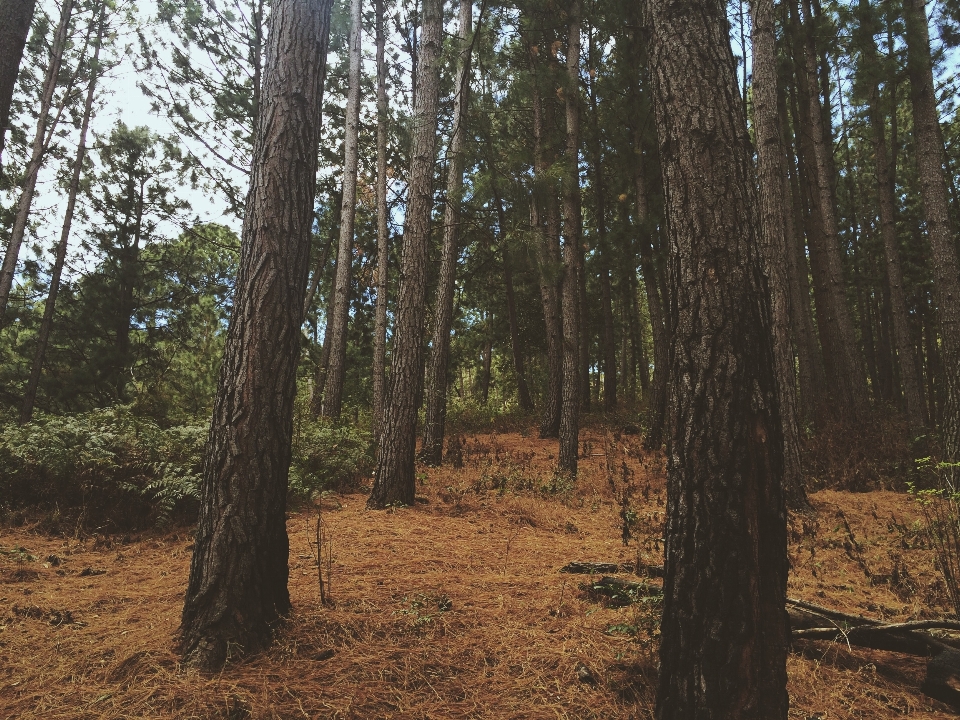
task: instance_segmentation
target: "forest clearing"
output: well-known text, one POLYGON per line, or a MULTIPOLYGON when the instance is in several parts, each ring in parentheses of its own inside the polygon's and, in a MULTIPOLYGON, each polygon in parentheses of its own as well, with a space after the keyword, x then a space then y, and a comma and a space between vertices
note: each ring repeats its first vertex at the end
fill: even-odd
MULTIPOLYGON (((148 717, 155 718, 653 718, 659 602, 648 599, 621 607, 582 588, 600 577, 557 572, 573 560, 661 564, 665 484, 663 457, 643 451, 640 437, 595 424, 584 431, 580 476, 575 486, 553 486, 556 443, 537 439, 535 432, 468 433, 463 436, 463 468, 421 468, 417 505, 381 513, 364 510, 365 487, 325 496, 322 513, 331 548, 329 606, 320 605, 314 545, 316 515, 309 506, 289 513, 291 613, 270 650, 207 676, 182 666, 174 646, 193 541, 191 529, 54 536, 31 524, 0 529, 0 717, 39 719, 148 717), (631 541, 622 544, 624 466, 630 483, 631 541)), ((950 602, 919 529, 916 501, 903 492, 875 489, 868 492, 824 490, 810 494, 814 512, 790 520, 788 595, 846 612, 895 622, 943 616, 950 602)), ((952 710, 921 692, 927 658, 820 641, 796 641, 787 662, 792 719, 941 718, 952 710)))

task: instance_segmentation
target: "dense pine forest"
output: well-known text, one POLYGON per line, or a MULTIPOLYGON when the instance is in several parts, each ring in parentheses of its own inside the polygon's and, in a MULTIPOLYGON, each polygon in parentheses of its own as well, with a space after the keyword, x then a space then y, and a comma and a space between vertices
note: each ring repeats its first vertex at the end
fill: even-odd
POLYGON ((503 717, 810 718, 937 717, 960 708, 960 62, 960 4, 955 0, 690 0, 155 0, 0 0, 0 714, 16 717, 503 717))

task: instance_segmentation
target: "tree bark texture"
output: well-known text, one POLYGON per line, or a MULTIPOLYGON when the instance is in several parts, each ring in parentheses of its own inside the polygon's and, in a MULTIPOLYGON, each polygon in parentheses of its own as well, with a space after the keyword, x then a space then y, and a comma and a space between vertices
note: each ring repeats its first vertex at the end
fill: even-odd
POLYGON ((925 433, 925 425, 919 378, 913 353, 900 252, 896 229, 896 202, 893 164, 886 142, 885 118, 881 103, 879 61, 874 40, 876 22, 868 0, 859 0, 859 25, 861 36, 858 43, 862 54, 862 73, 867 84, 868 94, 868 110, 874 148, 880 222, 889 295, 890 313, 908 426, 912 436, 917 437, 925 433))
POLYGON ((863 420, 868 412, 868 400, 863 361, 857 346, 852 315, 846 300, 841 253, 839 248, 837 214, 832 171, 832 144, 824 131, 823 110, 818 93, 817 57, 812 17, 808 0, 801 0, 806 18, 803 36, 803 64, 796 67, 799 87, 806 100, 801 135, 808 135, 813 167, 807 167, 813 187, 812 196, 817 213, 814 231, 809 239, 815 290, 817 318, 828 379, 840 415, 851 420, 863 420))
POLYGON ((24 237, 39 173, 63 107, 52 122, 48 123, 59 76, 73 9, 73 0, 64 0, 58 26, 55 34, 41 95, 36 130, 31 148, 31 155, 25 173, 24 187, 19 198, 13 225, 2 265, 0 269, 0 327, 4 326, 6 312, 20 250, 24 237))
POLYGON ((0 0, 0 171, 2 171, 2 157, 9 120, 9 113, 21 61, 34 12, 35 0, 0 0))
POLYGON ((333 314, 330 320, 330 351, 321 412, 322 416, 339 421, 342 405, 343 389, 346 372, 347 334, 350 302, 359 155, 359 119, 361 84, 361 31, 362 27, 361 0, 351 0, 350 10, 351 20, 349 44, 349 86, 346 111, 346 123, 344 149, 343 187, 340 220, 340 231, 334 290, 333 314))
POLYGON ((784 146, 781 139, 777 95, 778 80, 773 0, 751 0, 753 65, 753 116, 757 150, 761 248, 770 292, 771 316, 778 395, 784 442, 784 491, 787 504, 794 509, 809 507, 803 484, 797 411, 797 388, 793 344, 791 340, 791 319, 787 245, 785 234, 786 218, 789 212, 785 190, 784 146))
POLYGON ((38 334, 37 345, 26 390, 24 395, 19 418, 21 425, 31 421, 53 321, 76 203, 86 150, 86 139, 100 70, 99 57, 105 26, 106 3, 101 3, 98 18, 97 32, 92 59, 89 68, 89 79, 84 103, 77 149, 73 164, 67 199, 67 203, 60 237, 54 252, 54 264, 52 270, 48 295, 44 307, 44 314, 38 334))
POLYGON ((567 76, 564 91, 566 114, 566 147, 564 159, 563 190, 563 211, 564 231, 561 305, 562 311, 563 376, 559 438, 559 470, 576 476, 579 445, 579 416, 582 399, 582 340, 580 327, 582 250, 581 243, 581 211, 578 161, 579 141, 579 68, 580 46, 580 0, 572 0, 568 11, 567 76))
MULTIPOLYGON (((960 263, 957 256, 956 231, 951 220, 945 170, 945 154, 933 79, 928 26, 924 0, 904 0, 904 14, 906 22, 907 60, 916 147, 916 159, 926 228, 930 244, 934 291, 940 323, 942 376, 945 387, 941 426, 941 438, 945 461, 955 463, 960 461, 960 263)), ((954 477, 960 476, 960 472, 953 472, 954 477)))
POLYGON ((655 107, 663 169, 671 270, 671 311, 674 315, 671 379, 672 426, 668 454, 669 466, 663 615, 656 717, 660 720, 727 718, 787 718, 786 667, 789 633, 785 603, 787 572, 785 508, 782 495, 783 457, 768 293, 762 267, 749 136, 728 37, 725 4, 716 0, 683 4, 647 0, 655 107))
POLYGON ((440 0, 423 0, 422 9, 423 25, 418 47, 417 87, 412 125, 408 197, 404 228, 400 283, 397 303, 393 351, 388 393, 376 466, 374 486, 367 507, 381 509, 393 504, 412 505, 415 499, 415 455, 418 402, 423 380, 422 344, 425 302, 426 267, 433 196, 432 182, 435 159, 439 93, 439 76, 442 36, 442 4, 440 0))
POLYGON ((377 102, 377 167, 376 184, 377 206, 377 239, 376 299, 373 358, 373 433, 375 444, 379 444, 384 408, 386 341, 389 264, 389 239, 386 174, 387 176, 387 138, 388 104, 386 89, 387 67, 385 57, 384 0, 375 0, 376 28, 377 102))
POLYGON ((285 511, 298 360, 301 346, 302 303, 307 279, 320 131, 322 94, 332 0, 275 0, 270 20, 258 134, 255 142, 233 313, 229 327, 204 463, 199 521, 179 636, 180 648, 187 660, 205 669, 218 669, 235 651, 253 652, 270 642, 274 623, 290 609, 285 511))
POLYGON ((461 0, 459 14, 459 68, 456 94, 454 104, 453 131, 447 154, 448 168, 441 263, 437 291, 431 347, 425 382, 425 419, 421 457, 426 464, 436 466, 441 465, 446 412, 447 380, 457 264, 459 257, 461 231, 460 224, 460 210, 462 199, 464 156, 464 146, 469 105, 469 86, 472 45, 470 38, 472 30, 472 0, 461 0))
POLYGON ((539 433, 541 438, 559 437, 562 397, 563 371, 563 333, 558 282, 561 272, 559 233, 560 222, 555 194, 547 174, 552 162, 552 153, 547 153, 545 132, 551 125, 550 100, 544 101, 538 85, 538 64, 535 53, 530 49, 532 116, 534 143, 534 189, 531 195, 531 225, 535 234, 534 248, 545 324, 547 368, 548 372, 539 433))

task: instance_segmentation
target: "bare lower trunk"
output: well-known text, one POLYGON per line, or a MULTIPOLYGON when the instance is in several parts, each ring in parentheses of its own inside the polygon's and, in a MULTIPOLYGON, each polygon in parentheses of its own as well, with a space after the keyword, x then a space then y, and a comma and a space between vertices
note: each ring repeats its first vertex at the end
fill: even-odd
POLYGON ((386 90, 387 67, 385 57, 384 0, 375 0, 376 18, 377 107, 377 170, 376 183, 377 205, 377 238, 376 301, 373 358, 373 433, 375 442, 378 446, 384 409, 387 312, 389 255, 388 213, 386 187, 387 163, 387 140, 388 102, 386 90))
POLYGON ((579 416, 582 399, 582 351, 585 346, 580 328, 582 302, 581 270, 582 266, 580 193, 578 163, 579 133, 579 67, 580 45, 580 1, 573 0, 569 9, 569 18, 567 52, 567 79, 564 94, 566 109, 566 130, 567 138, 564 162, 563 192, 564 228, 562 290, 563 376, 560 428, 559 470, 576 476, 579 445, 579 416))
MULTIPOLYGON (((879 63, 873 37, 874 23, 871 6, 867 0, 859 0, 859 10, 861 34, 860 44, 863 61, 863 71, 869 89, 868 106, 875 158, 881 236, 882 234, 892 324, 908 426, 912 437, 921 436, 925 430, 919 377, 913 355, 903 278, 902 266, 896 230, 896 204, 893 165, 887 148, 885 120, 881 107, 879 63)), ((895 97, 889 107, 896 109, 895 97)))
POLYGON ((26 170, 23 189, 19 198, 13 225, 0 272, 0 327, 4 326, 6 312, 20 249, 24 238, 39 173, 62 110, 63 106, 51 123, 50 118, 54 93, 57 86, 73 8, 73 0, 64 0, 59 23, 55 35, 42 91, 36 129, 26 170))
POLYGON ((53 324, 53 320, 76 204, 86 150, 86 141, 100 67, 98 63, 103 35, 105 28, 105 6, 102 2, 98 16, 97 32, 83 112, 77 149, 73 165, 61 235, 54 251, 55 258, 51 275, 49 291, 44 307, 44 313, 37 339, 37 345, 27 386, 22 403, 19 420, 21 424, 30 422, 32 418, 47 348, 53 324))
POLYGON ((423 0, 423 26, 418 48, 417 88, 412 129, 408 198, 404 227, 400 285, 398 295, 391 370, 373 490, 367 504, 371 508, 381 509, 393 504, 412 505, 415 499, 415 466, 416 424, 420 393, 423 381, 422 343, 425 300, 427 253, 433 197, 433 170, 435 162, 439 91, 439 73, 442 42, 442 3, 438 0, 423 0))
POLYGON ((5 144, 6 132, 9 122, 9 112, 22 57, 34 12, 35 0, 0 0, 0 171, 2 171, 2 155, 5 144))
POLYGON ((663 614, 656 716, 660 720, 700 718, 783 719, 787 718, 786 664, 790 630, 785 605, 787 569, 785 509, 782 496, 783 458, 770 313, 762 267, 753 175, 743 104, 736 85, 736 65, 730 49, 724 3, 678 4, 646 0, 651 31, 650 58, 664 178, 674 318, 671 382, 672 427, 669 453, 663 614))
MULTIPOLYGON (((904 0, 904 12, 906 23, 907 54, 916 145, 916 160, 924 212, 925 224, 930 243, 932 272, 940 326, 942 376, 945 389, 942 416, 941 435, 945 461, 955 463, 960 461, 960 264, 957 253, 955 229, 951 220, 946 178, 944 172, 945 156, 932 72, 928 26, 924 0, 904 0)), ((960 472, 953 471, 953 477, 960 476, 960 472)))
POLYGON ((761 249, 769 287, 775 367, 784 441, 784 491, 787 505, 795 509, 808 507, 801 471, 800 446, 796 407, 796 381, 793 345, 791 341, 790 300, 785 229, 788 210, 785 188, 784 147, 781 139, 777 97, 777 68, 773 0, 753 0, 751 4, 753 56, 753 102, 758 171, 761 249))
POLYGON ((320 114, 331 0, 274 0, 266 56, 259 130, 255 143, 236 293, 205 456, 198 527, 179 635, 180 648, 187 660, 211 671, 222 666, 232 652, 252 652, 269 644, 276 621, 291 609, 288 588, 288 543, 285 513, 296 388, 296 372, 301 346, 302 305, 307 278, 320 130, 320 114))
POLYGON ((333 291, 334 295, 333 313, 329 321, 330 352, 321 411, 322 415, 333 420, 339 420, 342 407, 343 389, 346 373, 347 335, 350 302, 359 154, 359 118, 361 83, 361 31, 362 27, 361 0, 351 0, 350 10, 351 20, 349 47, 349 87, 346 111, 346 125, 344 149, 343 189, 341 207, 337 265, 333 291))

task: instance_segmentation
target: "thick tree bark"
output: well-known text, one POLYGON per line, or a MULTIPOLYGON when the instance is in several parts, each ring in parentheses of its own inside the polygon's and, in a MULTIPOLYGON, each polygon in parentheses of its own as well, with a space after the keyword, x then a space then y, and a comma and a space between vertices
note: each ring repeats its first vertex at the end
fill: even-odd
POLYGON ((86 150, 86 139, 100 70, 99 57, 105 26, 106 3, 101 3, 97 23, 97 32, 92 60, 89 66, 89 77, 81 122, 79 139, 68 190, 67 204, 60 237, 54 251, 55 255, 48 294, 44 307, 44 313, 37 339, 37 345, 26 390, 24 395, 19 418, 21 424, 31 421, 53 321, 76 203, 86 150))
POLYGON ((425 419, 421 457, 426 464, 436 466, 441 465, 446 413, 447 380, 457 264, 460 247, 460 208, 462 200, 464 148, 469 101, 469 85, 472 45, 469 39, 472 29, 472 0, 460 0, 459 25, 459 69, 453 119, 453 132, 448 151, 448 170, 444 219, 444 230, 430 356, 427 368, 425 391, 425 419))
POLYGON ((388 393, 372 493, 366 505, 371 508, 381 509, 393 504, 413 505, 415 498, 415 470, 416 420, 423 379, 422 344, 424 314, 427 253, 433 197, 432 184, 435 159, 439 92, 439 73, 442 42, 442 4, 440 0, 423 0, 423 23, 418 52, 417 89, 411 136, 411 165, 408 183, 408 198, 404 226, 400 284, 397 303, 394 345, 388 393))
POLYGON ((35 0, 0 0, 0 171, 2 171, 2 157, 9 120, 9 113, 21 61, 34 12, 35 0))
POLYGON ((940 324, 942 378, 945 387, 941 426, 944 461, 955 463, 960 461, 960 264, 957 253, 956 231, 951 220, 946 178, 944 173, 945 155, 933 79, 928 26, 924 0, 904 0, 904 14, 906 22, 907 60, 916 147, 916 160, 924 212, 925 226, 929 237, 934 290, 940 324))
POLYGON ((377 96, 377 170, 376 183, 377 205, 377 238, 376 299, 373 357, 373 434, 375 442, 378 446, 384 409, 386 343, 389 258, 388 210, 386 189, 388 101, 386 90, 387 67, 385 57, 384 0, 375 0, 376 30, 377 96))
POLYGON ((806 101, 800 111, 805 114, 800 133, 808 137, 811 154, 807 157, 816 164, 807 168, 813 182, 812 198, 815 204, 817 219, 813 232, 809 238, 817 307, 817 318, 828 379, 840 415, 851 420, 863 420, 868 412, 868 397, 862 358, 857 347, 852 315, 847 304, 839 243, 832 166, 832 145, 824 131, 823 111, 818 92, 817 58, 809 0, 801 0, 806 18, 803 47, 803 64, 797 67, 798 86, 806 101))
POLYGON ((797 415, 795 362, 791 333, 790 295, 787 263, 786 216, 789 212, 785 192, 784 146, 781 139, 777 97, 777 65, 773 0, 752 0, 753 94, 754 126, 757 148, 757 169, 759 178, 759 203, 762 253, 770 290, 771 316, 776 374, 784 442, 784 491, 787 504, 794 509, 809 507, 803 485, 797 415))
POLYGON ((332 0, 275 0, 272 7, 261 103, 261 118, 255 143, 234 308, 228 332, 204 464, 199 521, 179 637, 180 648, 187 660, 205 669, 219 669, 234 651, 253 652, 271 641, 273 624, 290 610, 285 512, 297 367, 301 344, 302 305, 307 278, 320 127, 323 82, 332 0))
POLYGON ((321 412, 322 416, 339 421, 342 405, 343 389, 346 371, 347 337, 352 271, 359 154, 359 118, 361 83, 361 31, 362 27, 361 0, 351 0, 350 10, 351 20, 349 47, 349 86, 346 111, 346 124, 344 150, 343 187, 340 218, 340 230, 334 292, 333 314, 330 320, 330 351, 321 412))
MULTIPOLYGON (((860 35, 858 44, 862 58, 861 73, 868 89, 868 110, 874 148, 880 222, 880 231, 882 236, 892 324, 908 426, 912 437, 916 437, 925 433, 925 427, 919 377, 914 361, 899 246, 896 230, 896 201, 892 159, 887 149, 885 119, 881 105, 879 60, 874 42, 875 20, 869 0, 860 0, 858 10, 859 18, 858 31, 860 35)), ((887 107, 896 108, 895 96, 887 107)))
POLYGON ((786 668, 789 632, 785 603, 787 569, 785 509, 782 496, 783 458, 768 292, 763 274, 749 137, 728 37, 725 4, 716 0, 688 5, 646 0, 651 33, 650 54, 670 245, 672 311, 675 315, 671 380, 672 427, 670 444, 663 615, 656 717, 660 720, 699 718, 753 718, 767 720, 787 717, 786 668))
POLYGON ((533 80, 531 88, 535 185, 531 198, 531 224, 535 237, 534 246, 545 325, 547 370, 547 381, 539 433, 541 438, 559 437, 562 396, 563 356, 561 308, 558 289, 558 277, 560 273, 559 217, 555 195, 547 175, 552 162, 552 153, 546 152, 545 130, 552 126, 549 100, 544 104, 537 81, 537 67, 536 54, 530 49, 529 54, 533 80))
POLYGON ((559 439, 559 470, 576 476, 579 445, 579 415, 582 401, 582 348, 583 338, 580 326, 581 304, 581 273, 582 265, 580 192, 578 162, 579 138, 579 67, 580 45, 580 0, 572 0, 568 12, 568 37, 566 59, 567 78, 563 93, 566 107, 566 149, 564 159, 563 190, 563 212, 564 228, 562 286, 563 377, 559 439))
POLYGON ((0 327, 4 326, 6 312, 20 249, 24 238, 38 176, 65 103, 61 105, 54 119, 50 120, 54 93, 57 86, 73 8, 73 0, 64 0, 59 23, 55 34, 42 91, 35 135, 32 143, 31 154, 25 173, 24 187, 18 201, 14 222, 0 271, 0 327))

